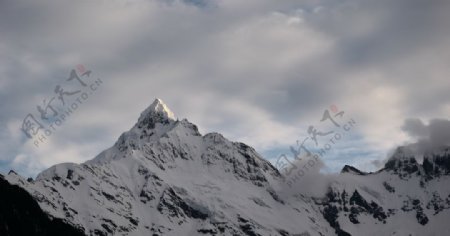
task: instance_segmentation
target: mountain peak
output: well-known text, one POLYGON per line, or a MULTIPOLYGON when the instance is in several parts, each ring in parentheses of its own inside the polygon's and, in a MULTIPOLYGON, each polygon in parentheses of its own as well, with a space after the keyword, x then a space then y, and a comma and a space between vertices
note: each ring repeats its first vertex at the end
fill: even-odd
POLYGON ((162 100, 157 98, 154 101, 149 107, 142 112, 138 121, 137 126, 141 128, 144 127, 150 128, 154 128, 155 123, 169 123, 173 121, 176 119, 174 114, 162 100))
POLYGON ((348 173, 358 175, 368 175, 368 173, 362 171, 354 167, 349 165, 345 165, 341 171, 341 173, 348 173))
POLYGON ((144 113, 149 112, 161 113, 166 117, 170 119, 175 120, 175 116, 174 114, 162 100, 158 98, 156 98, 152 104, 144 111, 144 113))
POLYGON ((394 153, 391 158, 400 159, 408 159, 413 158, 415 157, 415 153, 413 149, 409 146, 400 146, 398 147, 397 147, 394 153))
POLYGON ((400 146, 402 147, 398 147, 392 156, 385 164, 385 169, 389 171, 393 171, 395 173, 399 174, 401 178, 405 178, 411 175, 411 174, 419 172, 420 166, 416 159, 415 154, 409 147, 400 146))

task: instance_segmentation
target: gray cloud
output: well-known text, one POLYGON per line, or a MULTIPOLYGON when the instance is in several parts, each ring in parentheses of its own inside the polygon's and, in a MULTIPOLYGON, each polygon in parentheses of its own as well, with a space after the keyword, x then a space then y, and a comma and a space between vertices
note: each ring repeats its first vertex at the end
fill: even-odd
MULTIPOLYGON (((238 1, 190 1, 186 0, 122 1, 99 2, 93 1, 37 1, 19 0, 0 2, 0 96, 2 111, 0 115, 0 149, 3 155, 0 161, 7 168, 22 168, 23 172, 34 174, 41 168, 63 161, 83 161, 89 159, 115 141, 119 134, 131 127, 140 113, 156 97, 162 98, 178 116, 188 118, 198 125, 203 132, 220 131, 230 138, 246 142, 262 151, 292 144, 304 134, 308 125, 317 123, 324 109, 334 103, 359 122, 358 135, 362 141, 354 144, 358 154, 367 149, 381 152, 405 141, 408 137, 400 132, 404 117, 449 117, 450 96, 446 90, 450 85, 448 63, 450 52, 447 40, 450 36, 448 27, 450 3, 438 0, 425 2, 417 0, 387 1, 350 0, 336 1, 271 1, 260 0, 238 1), (54 86, 62 82, 71 68, 81 62, 104 80, 104 85, 57 133, 43 150, 34 150, 16 128, 27 113, 35 111, 35 106, 45 98, 52 96, 54 86), (65 159, 59 156, 67 150, 65 159), (25 160, 34 164, 28 167, 25 160)), ((363 166, 377 159, 372 153, 368 159, 348 157, 358 162, 351 164, 363 166)))
POLYGON ((406 119, 402 129, 412 137, 418 141, 409 145, 421 154, 428 151, 444 146, 450 146, 450 120, 442 119, 434 119, 430 120, 428 124, 423 123, 420 119, 406 119))

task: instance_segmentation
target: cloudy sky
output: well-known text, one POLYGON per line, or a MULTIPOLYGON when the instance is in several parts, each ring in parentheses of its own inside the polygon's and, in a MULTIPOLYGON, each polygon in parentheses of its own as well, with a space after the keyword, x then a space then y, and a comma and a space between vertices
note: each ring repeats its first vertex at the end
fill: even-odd
MULTIPOLYGON (((323 132, 335 127, 320 121, 325 110, 345 112, 335 120, 343 123, 352 118, 357 123, 323 158, 327 171, 338 171, 345 163, 373 171, 394 147, 410 142, 448 136, 430 136, 430 130, 447 130, 450 111, 450 26, 450 2, 442 0, 283 0, 207 0, 61 1, 1 0, 0 5, 0 131, 0 173, 13 169, 25 176, 31 176, 56 163, 86 161, 113 144, 121 133, 132 127, 143 110, 157 97, 162 99, 179 118, 186 118, 198 125, 202 133, 215 131, 222 133, 229 139, 244 142, 254 147, 266 158, 274 162, 281 153, 290 154, 289 147, 309 136, 307 127, 312 126, 323 132), (70 104, 84 92, 89 95, 37 148, 21 129, 25 118, 30 114, 43 125, 49 124, 40 117, 37 106, 43 107, 53 98, 55 104, 60 102, 54 89, 58 86, 64 89, 66 103, 70 104), (76 79, 68 80, 72 68, 81 74, 84 70, 78 64, 93 72, 80 78, 86 87, 76 79)), ((319 147, 325 142, 322 136, 319 147)), ((47 109, 49 117, 53 111, 47 109)))

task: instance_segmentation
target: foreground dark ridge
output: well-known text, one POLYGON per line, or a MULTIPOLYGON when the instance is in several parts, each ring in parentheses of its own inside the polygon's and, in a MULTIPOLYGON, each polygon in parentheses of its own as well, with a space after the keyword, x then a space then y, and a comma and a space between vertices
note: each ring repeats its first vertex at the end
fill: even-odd
POLYGON ((5 180, 3 175, 0 175, 0 235, 3 236, 83 236, 84 234, 81 230, 77 229, 71 225, 66 223, 60 219, 50 219, 48 215, 42 211, 35 199, 27 192, 18 186, 12 185, 5 180))

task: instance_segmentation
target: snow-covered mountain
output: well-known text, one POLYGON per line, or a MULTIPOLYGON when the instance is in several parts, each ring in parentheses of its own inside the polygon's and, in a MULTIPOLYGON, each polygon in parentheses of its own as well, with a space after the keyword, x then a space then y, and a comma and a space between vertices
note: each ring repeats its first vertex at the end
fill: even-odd
POLYGON ((399 147, 394 154, 387 162, 384 168, 374 173, 365 173, 348 166, 344 167, 339 177, 331 185, 324 201, 318 204, 323 206, 322 210, 329 223, 342 235, 383 235, 450 235, 450 226, 447 222, 450 217, 450 148, 446 147, 424 155, 422 164, 418 163, 414 154, 405 147, 399 147))
POLYGON ((310 196, 300 190, 286 191, 284 176, 252 148, 242 143, 231 142, 218 133, 200 134, 196 126, 187 120, 176 120, 175 116, 161 100, 157 99, 142 113, 134 127, 122 134, 114 145, 86 163, 80 164, 67 163, 56 165, 39 174, 36 180, 25 180, 14 172, 0 178, 7 180, 10 185, 16 185, 27 191, 51 219, 58 219, 89 235, 281 235, 450 235, 450 225, 445 223, 450 216, 450 148, 444 148, 425 155, 422 165, 404 148, 399 148, 383 169, 375 173, 365 173, 350 166, 344 167, 342 173, 329 182, 328 191, 321 196, 310 196))

